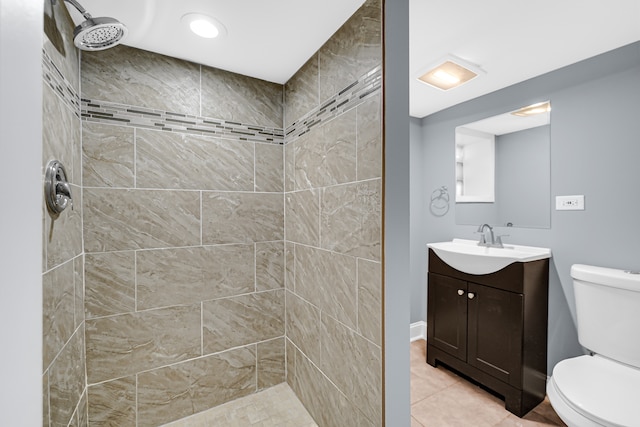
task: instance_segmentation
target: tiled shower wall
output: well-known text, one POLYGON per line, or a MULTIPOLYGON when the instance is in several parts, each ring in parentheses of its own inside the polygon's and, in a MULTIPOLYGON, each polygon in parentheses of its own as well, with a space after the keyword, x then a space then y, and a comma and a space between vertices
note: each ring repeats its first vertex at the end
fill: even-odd
POLYGON ((64 164, 70 182, 73 199, 73 209, 67 209, 56 218, 49 214, 43 201, 43 416, 43 426, 86 425, 87 413, 87 404, 84 344, 83 271, 81 164, 80 116, 78 95, 79 79, 79 56, 73 44, 71 19, 61 1, 53 7, 49 1, 45 1, 43 49, 43 171, 49 160, 58 159, 64 164))
POLYGON ((45 80, 52 89, 45 88, 45 158, 53 141, 68 141, 55 155, 71 168, 75 211, 66 211, 53 225, 45 214, 45 414, 51 414, 51 424, 142 426, 162 424, 279 383, 286 379, 321 426, 382 425, 381 313, 381 4, 369 0, 284 87, 123 46, 96 53, 82 53, 82 100, 78 100, 78 61, 68 35, 72 26, 64 9, 53 11, 64 18, 62 61, 52 53, 45 57, 45 80))
POLYGON ((369 0, 305 65, 285 86, 286 137, 285 154, 285 186, 287 381, 320 426, 382 426, 382 293, 381 270, 382 154, 382 121, 380 75, 382 59, 381 36, 381 1, 369 0), (317 117, 327 117, 318 124, 317 117))
POLYGON ((86 341, 90 425, 153 426, 175 420, 280 383, 285 380, 283 163, 282 128, 282 86, 123 46, 82 56, 84 210, 86 341))

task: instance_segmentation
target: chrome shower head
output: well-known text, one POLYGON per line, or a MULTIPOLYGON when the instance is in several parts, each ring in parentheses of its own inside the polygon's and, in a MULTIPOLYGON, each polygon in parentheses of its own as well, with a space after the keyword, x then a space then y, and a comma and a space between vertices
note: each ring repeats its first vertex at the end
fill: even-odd
POLYGON ((74 29, 74 42, 75 46, 82 50, 92 51, 103 50, 119 44, 128 33, 126 26, 114 18, 104 17, 93 18, 76 0, 63 0, 74 6, 83 16, 86 20, 74 29))
POLYGON ((74 30, 74 42, 75 46, 82 50, 94 51, 107 49, 120 43, 123 38, 127 35, 127 29, 125 25, 115 19, 107 17, 102 17, 94 18, 90 17, 79 25, 74 30))

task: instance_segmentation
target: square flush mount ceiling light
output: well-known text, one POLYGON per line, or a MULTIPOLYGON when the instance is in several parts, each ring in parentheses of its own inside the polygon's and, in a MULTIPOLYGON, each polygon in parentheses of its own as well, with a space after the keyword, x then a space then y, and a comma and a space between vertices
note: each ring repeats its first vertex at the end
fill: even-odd
POLYGON ((431 67, 417 79, 422 82, 442 90, 447 90, 455 88, 473 79, 483 72, 480 68, 461 59, 453 56, 449 56, 437 62, 435 66, 431 67))

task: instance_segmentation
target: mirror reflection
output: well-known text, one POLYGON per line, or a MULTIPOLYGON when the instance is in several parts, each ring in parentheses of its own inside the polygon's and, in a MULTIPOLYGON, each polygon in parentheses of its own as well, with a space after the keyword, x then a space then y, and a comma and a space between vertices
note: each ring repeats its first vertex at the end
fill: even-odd
POLYGON ((496 116, 457 127, 455 132, 456 154, 456 223, 471 225, 486 223, 499 226, 550 228, 550 101, 545 101, 496 116))

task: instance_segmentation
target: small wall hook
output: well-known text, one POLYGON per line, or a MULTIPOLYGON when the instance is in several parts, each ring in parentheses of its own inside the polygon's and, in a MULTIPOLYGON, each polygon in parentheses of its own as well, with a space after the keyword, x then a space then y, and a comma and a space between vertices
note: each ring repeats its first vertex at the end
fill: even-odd
POLYGON ((67 180, 67 175, 64 166, 57 160, 51 160, 48 164, 45 171, 45 181, 44 186, 45 200, 48 210, 54 215, 58 215, 70 205, 73 210, 73 204, 71 192, 71 188, 67 180))

